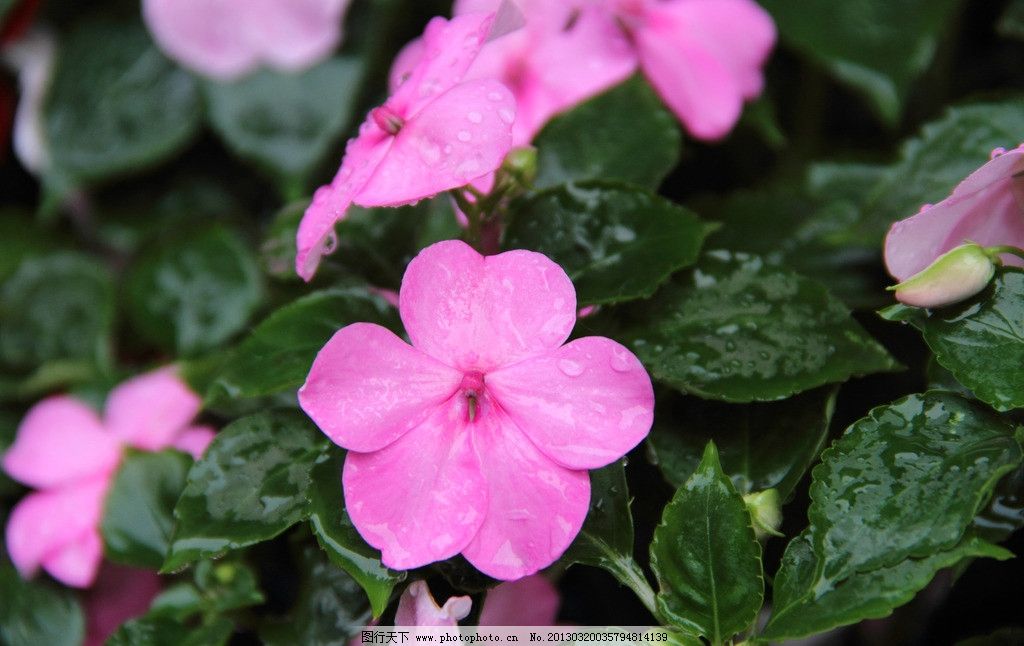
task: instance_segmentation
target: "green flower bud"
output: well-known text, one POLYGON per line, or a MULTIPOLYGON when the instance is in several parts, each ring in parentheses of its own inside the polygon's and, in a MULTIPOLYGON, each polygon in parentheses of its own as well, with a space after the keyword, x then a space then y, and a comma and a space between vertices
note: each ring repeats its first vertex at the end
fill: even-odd
POLYGON ((895 292, 896 299, 905 304, 917 307, 930 308, 941 307, 962 301, 978 293, 985 288, 994 275, 996 266, 1000 264, 998 254, 975 243, 968 242, 953 249, 940 256, 928 267, 906 280, 887 289, 895 292))
POLYGON ((782 514, 778 491, 773 488, 762 491, 746 494, 743 499, 751 516, 753 528, 758 539, 762 539, 769 535, 774 536, 784 536, 778 530, 782 522, 782 514))
POLYGON ((537 175, 537 150, 531 145, 512 149, 505 158, 501 170, 514 178, 519 185, 527 187, 531 186, 537 175))

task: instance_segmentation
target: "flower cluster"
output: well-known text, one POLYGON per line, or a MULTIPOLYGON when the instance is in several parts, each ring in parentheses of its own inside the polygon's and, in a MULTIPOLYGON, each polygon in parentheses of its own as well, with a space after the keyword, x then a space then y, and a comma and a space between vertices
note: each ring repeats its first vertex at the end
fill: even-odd
POLYGON ((36 404, 22 420, 14 443, 3 456, 3 469, 14 479, 38 490, 22 499, 13 510, 6 527, 6 547, 13 562, 23 577, 32 577, 40 566, 66 585, 83 588, 92 585, 102 561, 103 547, 99 529, 105 498, 126 446, 150 452, 173 447, 199 457, 213 438, 212 428, 189 425, 200 408, 200 400, 177 376, 174 367, 167 367, 131 379, 116 387, 107 398, 103 419, 83 401, 67 395, 52 396, 36 404))

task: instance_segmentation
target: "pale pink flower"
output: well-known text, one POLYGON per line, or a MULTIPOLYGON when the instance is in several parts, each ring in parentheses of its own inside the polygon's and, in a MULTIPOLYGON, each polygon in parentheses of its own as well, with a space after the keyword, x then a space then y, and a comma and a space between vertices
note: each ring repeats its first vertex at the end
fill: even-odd
MULTIPOLYGON (((500 584, 488 592, 483 603, 479 620, 479 626, 546 626, 554 624, 560 603, 559 595, 553 584, 543 576, 533 575, 521 579, 500 584)), ((472 601, 468 596, 451 597, 440 607, 431 594, 425 581, 415 581, 406 588, 400 599, 395 619, 395 626, 455 626, 470 613, 472 601)))
POLYGON ((24 578, 32 577, 40 566, 61 582, 74 587, 88 587, 93 582, 102 558, 102 541, 99 531, 104 499, 119 464, 124 446, 153 451, 173 446, 198 457, 213 438, 212 428, 188 425, 199 410, 201 401, 178 377, 173 367, 167 367, 127 380, 108 395, 103 419, 86 404, 68 395, 51 396, 32 407, 21 422, 14 443, 3 456, 3 469, 14 479, 38 490, 22 499, 13 510, 6 526, 6 544, 11 560, 24 578))
POLYGON ((564 345, 576 321, 576 292, 564 271, 544 255, 520 249, 485 258, 461 241, 444 241, 425 248, 408 266, 400 289, 400 313, 412 346, 381 326, 359 322, 339 330, 320 351, 299 394, 300 405, 333 441, 348 450, 343 476, 346 509, 366 542, 381 550, 385 565, 406 570, 461 554, 482 572, 499 579, 519 579, 553 563, 575 538, 586 516, 590 491, 587 470, 604 466, 625 454, 647 435, 653 418, 653 393, 650 378, 636 357, 622 345, 603 337, 580 338, 564 345))
MULTIPOLYGON (((1011 151, 995 150, 990 161, 963 180, 946 199, 934 205, 925 205, 918 214, 894 223, 887 234, 884 247, 884 257, 889 273, 902 282, 926 268, 941 255, 967 241, 986 247, 1004 245, 1023 247, 1024 241, 1024 146, 1011 151)), ((1006 264, 1023 265, 1024 261, 1014 256, 1003 255, 1006 264)))
POLYGON ((144 614, 161 589, 160 577, 154 571, 125 567, 106 562, 101 567, 93 585, 84 595, 83 603, 86 620, 86 636, 83 646, 101 646, 126 621, 144 614))
POLYGON ((143 0, 143 17, 156 42, 166 54, 186 67, 206 76, 223 80, 234 79, 265 65, 284 71, 298 71, 309 67, 323 59, 336 48, 342 37, 342 20, 351 0, 143 0))
POLYGON ((384 105, 374 109, 356 137, 348 143, 342 165, 331 184, 317 190, 300 223, 297 235, 296 273, 309 281, 322 258, 334 245, 334 225, 343 218, 352 202, 361 206, 394 206, 410 203, 468 183, 497 169, 511 146, 511 127, 515 117, 515 103, 507 87, 492 79, 461 81, 489 35, 494 18, 493 14, 470 14, 447 20, 435 17, 428 25, 423 38, 424 54, 384 105))
POLYGON ((50 32, 41 29, 34 31, 4 47, 0 54, 0 60, 17 73, 20 95, 13 125, 13 144, 15 153, 24 167, 35 175, 40 175, 49 169, 50 156, 43 123, 43 105, 53 74, 56 50, 54 39, 50 32))
MULTIPOLYGON (((527 18, 526 29, 486 46, 467 77, 496 77, 512 88, 518 107, 514 145, 528 143, 550 117, 622 81, 639 68, 691 134, 699 139, 716 140, 727 134, 739 118, 744 101, 757 97, 763 89, 763 66, 776 41, 774 22, 753 0, 569 0, 557 3, 546 0, 517 0, 527 18)), ((453 13, 492 10, 503 0, 457 0, 453 13)), ((410 44, 396 62, 391 78, 396 78, 415 61, 420 45, 410 44)))

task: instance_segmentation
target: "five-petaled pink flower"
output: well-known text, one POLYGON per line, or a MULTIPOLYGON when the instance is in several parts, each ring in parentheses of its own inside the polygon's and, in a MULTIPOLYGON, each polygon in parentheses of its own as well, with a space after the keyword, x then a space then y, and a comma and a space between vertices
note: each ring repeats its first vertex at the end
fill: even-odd
POLYGON ((381 551, 384 564, 405 570, 461 554, 482 572, 499 579, 518 579, 549 565, 562 554, 581 529, 591 496, 587 470, 604 466, 624 455, 647 435, 654 415, 651 380, 637 358, 620 344, 603 337, 582 337, 564 345, 576 320, 576 292, 564 271, 544 255, 519 249, 486 258, 458 240, 427 246, 408 266, 399 292, 400 313, 412 346, 379 325, 356 323, 341 329, 322 347, 299 394, 300 405, 332 440, 348 450, 342 479, 347 510, 364 540, 381 551))
POLYGON ((476 13, 449 19, 435 18, 428 24, 423 37, 423 54, 385 104, 373 110, 360 128, 358 136, 348 143, 342 165, 331 184, 317 190, 301 221, 297 235, 296 272, 306 280, 311 279, 323 255, 332 251, 334 227, 345 215, 352 202, 362 206, 395 206, 410 203, 466 184, 497 169, 511 146, 511 128, 515 118, 515 104, 509 89, 494 79, 461 80, 490 34, 495 15, 476 13))
POLYGON ((2 466, 11 477, 38 490, 22 499, 13 510, 6 526, 6 548, 19 573, 26 578, 33 576, 40 566, 61 582, 74 587, 88 587, 93 582, 102 559, 102 542, 99 530, 104 500, 126 445, 151 452, 172 446, 198 457, 213 438, 213 429, 189 425, 200 409, 200 400, 177 376, 174 367, 167 367, 131 379, 116 387, 107 398, 103 420, 90 406, 70 396, 52 396, 35 405, 21 422, 14 443, 3 456, 2 466))
MULTIPOLYGON (((618 83, 639 68, 693 136, 712 141, 725 136, 738 121, 744 101, 759 96, 763 87, 762 68, 775 43, 776 33, 772 18, 752 0, 572 0, 554 3, 549 0, 515 0, 528 18, 525 30, 487 45, 467 77, 484 76, 501 80, 513 90, 518 106, 514 145, 527 144, 546 121, 556 114, 618 83)), ((493 10, 504 0, 457 0, 453 13, 493 10)), ((397 58, 392 74, 393 79, 412 64, 422 46, 414 42, 397 58)))
POLYGON ((167 55, 187 67, 212 78, 230 80, 248 73, 263 65, 287 71, 297 71, 313 65, 331 53, 341 41, 343 17, 351 0, 143 0, 143 17, 156 42, 167 55))
MULTIPOLYGON (((1006 245, 1024 247, 1024 146, 1007 152, 1000 148, 993 151, 992 159, 961 182, 948 198, 935 205, 925 205, 918 214, 892 224, 885 241, 884 256, 889 273, 900 281, 904 281, 927 267, 941 255, 969 240, 984 247, 1006 245)), ((1021 265, 1024 261, 1014 256, 1003 255, 1006 264, 1021 265)))

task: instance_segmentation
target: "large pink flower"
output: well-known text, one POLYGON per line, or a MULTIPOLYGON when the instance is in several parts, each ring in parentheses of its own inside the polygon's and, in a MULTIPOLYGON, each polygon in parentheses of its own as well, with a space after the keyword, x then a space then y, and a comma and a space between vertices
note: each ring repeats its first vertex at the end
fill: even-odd
POLYGON ((515 116, 515 103, 509 90, 495 79, 483 79, 461 82, 466 71, 473 62, 490 33, 494 15, 474 13, 447 20, 436 18, 429 23, 423 37, 423 53, 385 104, 373 110, 356 137, 348 143, 342 164, 332 183, 317 190, 300 223, 297 235, 296 272, 307 281, 313 276, 322 256, 332 250, 334 225, 343 218, 352 202, 362 206, 395 206, 410 203, 468 183, 497 169, 511 146, 511 129, 515 116))
MULTIPOLYGON (((497 78, 513 89, 519 110, 515 127, 515 145, 527 144, 550 117, 618 83, 639 68, 693 136, 713 141, 728 133, 739 118, 744 101, 759 96, 763 86, 762 69, 777 36, 772 19, 754 0, 571 0, 563 2, 540 0, 517 0, 528 20, 524 31, 488 44, 467 76, 497 78)), ((453 13, 493 10, 504 0, 457 0, 453 13)), ((397 60, 391 77, 399 76, 417 56, 421 45, 414 43, 397 60)))
MULTIPOLYGON (((1021 248, 1024 244, 1024 146, 1008 152, 996 149, 991 160, 960 183, 948 198, 937 204, 924 206, 918 214, 893 224, 886 237, 884 254, 887 267, 892 276, 903 281, 926 268, 942 254, 970 240, 983 246, 1011 245, 1021 248)), ((1003 256, 1007 264, 1022 265, 1024 261, 1014 256, 1003 256)))
POLYGON ((143 0, 143 16, 154 38, 163 51, 181 64, 209 77, 228 80, 241 76, 264 64, 281 70, 294 71, 309 67, 330 54, 341 40, 343 17, 351 0, 143 0))
POLYGON ((576 320, 576 293, 564 270, 541 254, 519 250, 485 258, 460 241, 445 241, 424 249, 408 266, 400 290, 400 313, 412 346, 378 325, 359 323, 340 329, 320 351, 298 396, 303 408, 332 440, 349 451, 342 476, 347 509, 355 525, 366 541, 381 550, 384 563, 398 569, 414 568, 461 553, 482 572, 500 579, 516 579, 535 572, 556 560, 576 536, 587 513, 590 486, 586 470, 601 467, 622 456, 647 435, 653 418, 653 393, 649 376, 634 355, 621 345, 604 337, 583 337, 564 345, 576 320))
POLYGON ((102 558, 102 540, 99 532, 103 503, 125 445, 149 451, 173 446, 198 457, 213 438, 213 429, 188 425, 200 408, 200 400, 177 376, 173 367, 167 367, 128 380, 113 390, 106 401, 104 420, 86 404, 69 396, 53 396, 36 404, 21 422, 14 443, 3 456, 2 466, 11 477, 38 490, 22 499, 13 510, 6 527, 6 545, 12 561, 23 578, 32 577, 40 566, 61 582, 74 587, 88 587, 93 582, 102 558))

